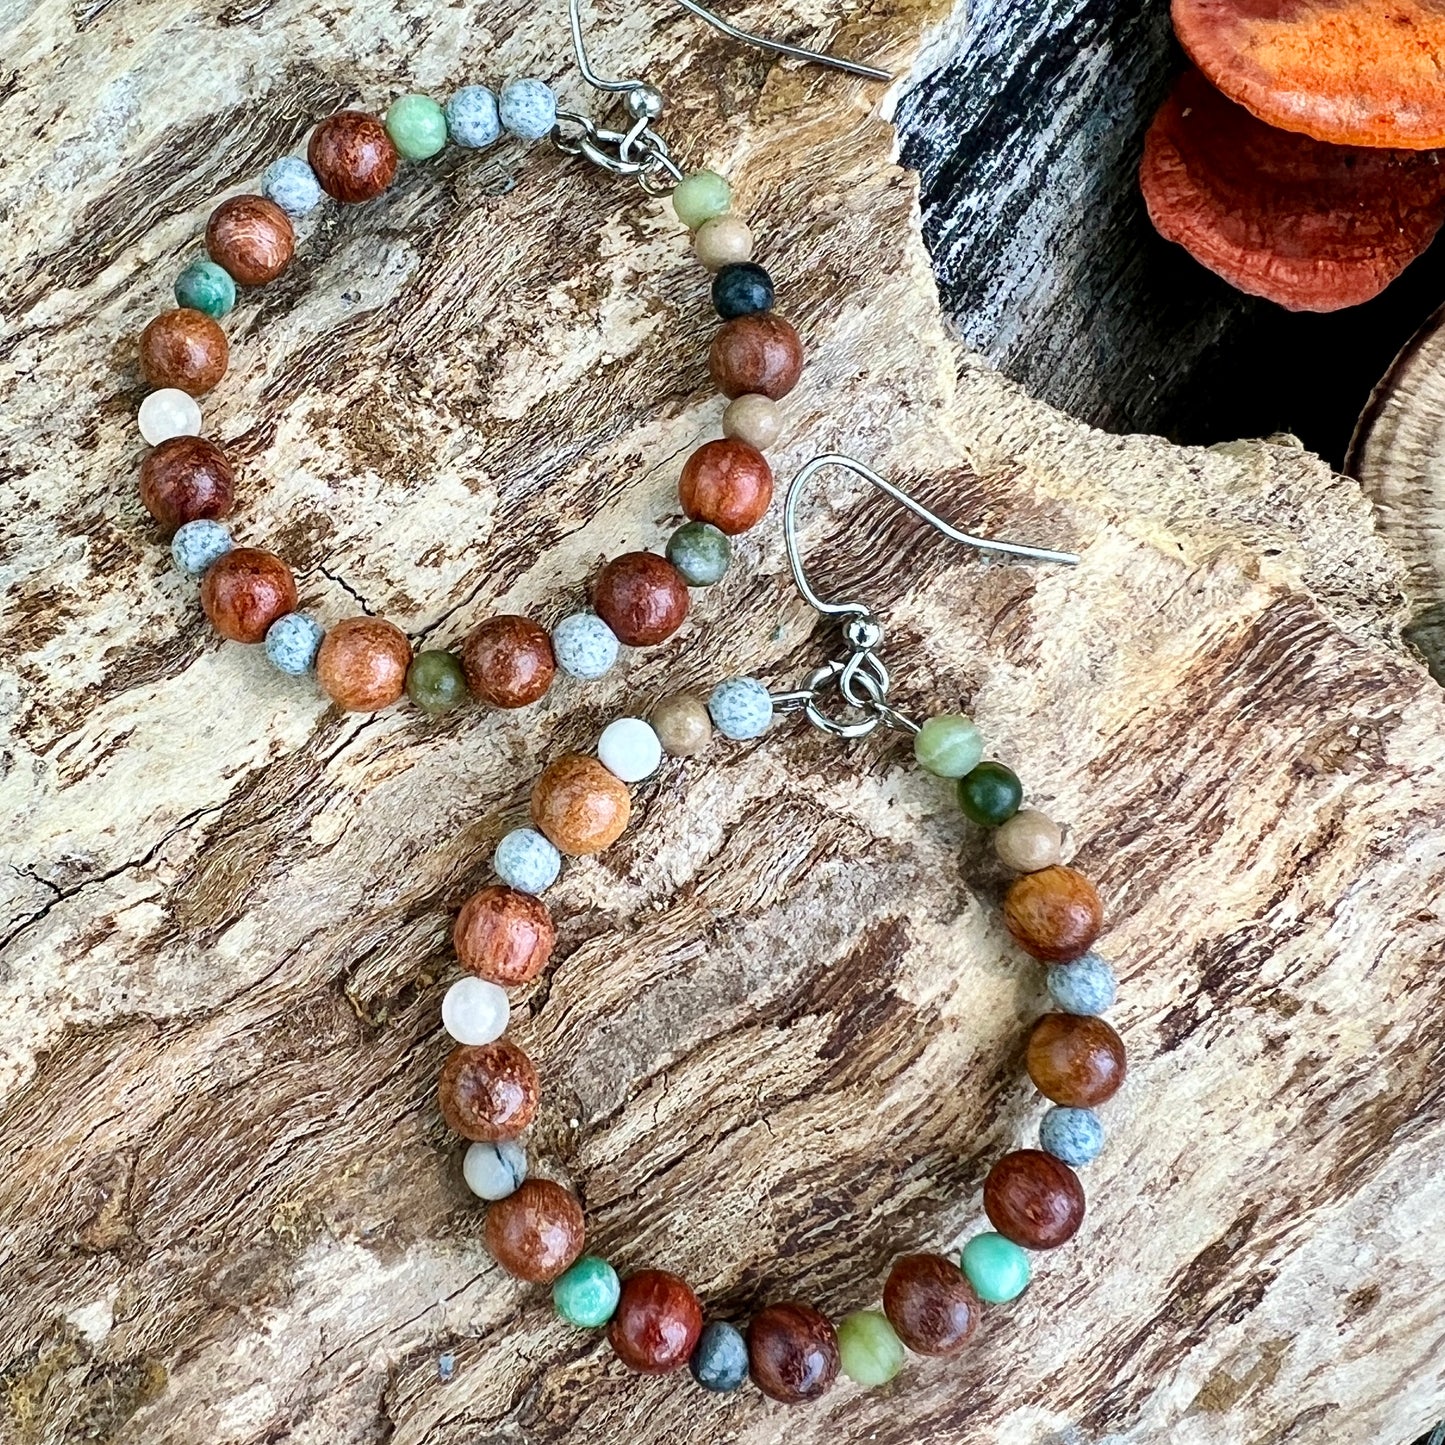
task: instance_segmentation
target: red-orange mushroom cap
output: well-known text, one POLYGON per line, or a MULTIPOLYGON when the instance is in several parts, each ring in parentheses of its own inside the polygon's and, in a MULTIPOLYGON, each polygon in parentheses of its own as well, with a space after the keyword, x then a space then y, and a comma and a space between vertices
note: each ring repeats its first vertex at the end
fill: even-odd
POLYGON ((1215 87, 1269 124, 1335 144, 1422 149, 1445 146, 1445 7, 1440 0, 1171 0, 1175 31, 1188 55, 1215 87))
POLYGON ((1445 218, 1445 167, 1435 153, 1330 145, 1267 126, 1214 90, 1196 70, 1184 74, 1156 116, 1146 136, 1139 178, 1149 215, 1158 231, 1241 291, 1267 298, 1291 310, 1330 311, 1364 302, 1378 293, 1430 244, 1445 218))

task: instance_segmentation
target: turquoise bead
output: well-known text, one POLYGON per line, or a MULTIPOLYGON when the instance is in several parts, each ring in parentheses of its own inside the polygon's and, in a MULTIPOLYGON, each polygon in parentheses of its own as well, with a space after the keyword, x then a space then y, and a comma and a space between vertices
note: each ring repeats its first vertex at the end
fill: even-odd
POLYGON ((897 1375, 904 1362, 904 1346, 885 1315, 879 1312, 866 1310, 850 1313, 837 1325, 837 1341, 842 1372, 863 1387, 873 1388, 886 1384, 897 1375))
POLYGON ((1026 1250, 999 1234, 990 1232, 973 1237, 964 1247, 961 1258, 961 1269, 976 1293, 985 1302, 998 1304, 1010 1301, 1022 1293, 1030 1278, 1030 1264, 1026 1250))
POLYGON ((958 781, 958 797, 960 808, 970 820, 982 826, 997 827, 1018 813, 1024 791, 1019 779, 1010 769, 996 762, 985 762, 979 764, 958 781))
POLYGON ((690 586, 706 587, 717 583, 726 574, 731 561, 732 549, 729 537, 710 523, 693 521, 680 526, 672 535, 666 546, 666 556, 690 586))
POLYGON ((620 1280, 614 1268, 602 1258, 588 1255, 579 1259, 553 1283, 552 1298, 557 1314, 568 1323, 579 1328, 597 1328, 606 1324, 614 1315, 620 1296, 620 1280))
POLYGON ((214 319, 222 318, 234 308, 237 293, 234 280, 222 267, 207 259, 199 259, 187 266, 178 276, 174 285, 174 294, 178 306, 197 310, 214 319))
POLYGON ((710 170, 701 170, 687 175, 675 188, 672 195, 672 205, 679 220, 690 229, 694 230, 709 220, 728 212, 731 204, 731 192, 728 182, 720 175, 710 170))
POLYGON ((420 94, 409 94, 400 97, 389 107, 385 119, 386 131, 401 156, 414 161, 427 159, 444 149, 447 138, 447 124, 443 108, 431 98, 420 94))
POLYGON ((942 714, 928 719, 914 738, 915 757, 920 766, 939 777, 958 779, 971 772, 982 761, 983 739, 978 727, 966 716, 957 714, 942 714))

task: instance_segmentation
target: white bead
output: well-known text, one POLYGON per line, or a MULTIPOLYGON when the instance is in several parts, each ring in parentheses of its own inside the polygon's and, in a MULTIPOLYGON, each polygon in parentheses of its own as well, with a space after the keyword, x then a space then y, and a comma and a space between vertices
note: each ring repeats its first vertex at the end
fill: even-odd
POLYGON ((147 394, 139 407, 137 420, 141 435, 148 444, 155 445, 176 436, 200 434, 202 419, 200 407, 193 397, 178 388, 163 388, 147 394))
POLYGON ((642 719, 624 717, 614 721, 606 728, 599 739, 597 751, 599 759, 612 774, 625 783, 640 782, 656 771, 661 762, 662 745, 654 729, 642 719))
POLYGON ((502 1036, 507 1026, 510 1010, 506 992, 496 984, 474 977, 465 977, 457 981, 448 990, 442 1002, 442 1016, 445 1029, 459 1044, 475 1046, 490 1043, 502 1036))
POLYGON ((509 1197, 527 1178, 527 1158, 523 1147, 511 1140, 502 1143, 474 1142, 467 1149, 463 1163, 464 1179, 469 1189, 483 1200, 494 1201, 509 1197))

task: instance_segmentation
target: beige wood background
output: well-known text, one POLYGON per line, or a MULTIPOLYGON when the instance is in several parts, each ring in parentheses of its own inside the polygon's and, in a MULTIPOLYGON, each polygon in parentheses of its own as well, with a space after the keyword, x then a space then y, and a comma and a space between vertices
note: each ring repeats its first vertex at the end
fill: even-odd
MULTIPOLYGON (((434 1099, 450 922, 545 757, 670 688, 744 670, 787 684, 830 647, 789 584, 774 517, 673 644, 520 715, 338 717, 250 650, 216 644, 136 500, 135 345, 219 194, 242 188, 338 102, 381 108, 397 91, 540 73, 581 104, 558 3, 41 4, 9 12, 4 117, 0 521, 4 534, 3 1154, 0 1181, 0 1437, 7 1441, 231 1442, 999 1442, 1008 1445, 1401 1445, 1445 1412, 1445 1145, 1442 701, 1396 636, 1399 573, 1355 487, 1294 447, 1251 442, 1203 451, 1093 433, 1034 403, 949 342, 877 89, 743 53, 658 0, 597 22, 598 63, 655 77, 674 101, 666 125, 686 159, 731 173, 812 360, 776 459, 783 476, 820 449, 852 450, 970 524, 1083 551, 1076 572, 980 563, 844 486, 825 488, 808 526, 820 570, 885 608, 901 699, 918 711, 966 705, 1074 841, 1107 899, 1133 1077, 1115 1102, 1083 1232, 956 1362, 914 1362, 892 1388, 795 1410, 624 1375, 601 1342, 555 1324, 544 1296, 492 1267, 434 1099)), ((1022 1030, 1042 1005, 1041 975, 1001 935, 998 869, 898 741, 845 747, 788 723, 761 744, 717 748, 646 785, 624 844, 571 870, 553 896, 563 946, 515 1027, 547 1081, 535 1167, 580 1189, 600 1252, 685 1273, 721 1313, 796 1294, 837 1313, 876 1301, 891 1256, 972 1233, 988 1159, 1031 1136, 1040 1108, 1020 1069, 1022 1030)), ((285 552, 324 619, 366 607, 439 644, 501 607, 559 617, 601 557, 666 536, 681 459, 718 424, 703 361, 711 328, 703 281, 666 209, 543 149, 514 157, 511 195, 475 157, 413 167, 383 204, 318 220, 288 276, 232 314, 233 370, 205 414, 241 471, 240 534, 285 552)), ((791 0, 729 13, 897 67, 964 41, 943 0, 846 8, 791 0)))

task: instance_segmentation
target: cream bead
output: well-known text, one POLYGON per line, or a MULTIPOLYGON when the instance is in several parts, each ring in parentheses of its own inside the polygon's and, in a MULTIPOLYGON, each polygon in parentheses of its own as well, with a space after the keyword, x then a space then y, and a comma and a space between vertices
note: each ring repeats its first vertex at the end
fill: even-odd
POLYGON ((505 1032, 509 1018, 510 1007, 505 991, 494 983, 472 976, 458 979, 447 991, 442 1004, 442 1016, 445 1029, 458 1044, 474 1046, 492 1043, 505 1032))
POLYGON ((750 261, 753 251, 753 235, 746 222, 731 213, 713 218, 699 227, 693 237, 694 250, 701 264, 710 272, 716 272, 725 266, 750 261))
POLYGON ((725 438, 741 440, 759 450, 767 450, 777 441, 782 429, 782 413, 776 402, 761 394, 745 394, 732 401, 725 410, 722 419, 722 428, 725 438))
POLYGON ((142 401, 138 411, 137 421, 142 438, 152 447, 177 436, 200 434, 202 419, 201 409, 194 398, 181 389, 168 387, 150 392, 142 401))
POLYGON ((1058 864, 1062 856, 1062 834, 1059 826, 1041 812, 1034 810, 1023 810, 1016 813, 994 831, 995 854, 1006 867, 1021 873, 1033 873, 1058 864))
POLYGON ((472 1142, 466 1151, 463 1162, 464 1179, 472 1193, 485 1200, 492 1202, 509 1197, 526 1180, 528 1171, 526 1152, 516 1141, 472 1142))
POLYGON ((644 720, 629 717, 617 719, 604 730, 598 742, 598 758, 612 774, 624 783, 640 782, 655 772, 661 762, 662 746, 655 730, 644 720))

